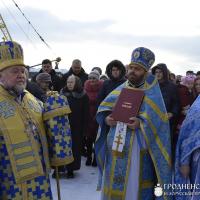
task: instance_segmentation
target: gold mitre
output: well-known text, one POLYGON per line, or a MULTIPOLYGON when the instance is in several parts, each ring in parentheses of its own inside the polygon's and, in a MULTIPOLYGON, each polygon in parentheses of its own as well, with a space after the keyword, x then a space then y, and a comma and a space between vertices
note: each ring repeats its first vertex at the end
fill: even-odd
POLYGON ((8 67, 15 66, 25 66, 24 61, 23 54, 23 50, 21 46, 21 45, 16 42, 12 41, 3 41, 5 42, 0 42, 0 71, 8 67))

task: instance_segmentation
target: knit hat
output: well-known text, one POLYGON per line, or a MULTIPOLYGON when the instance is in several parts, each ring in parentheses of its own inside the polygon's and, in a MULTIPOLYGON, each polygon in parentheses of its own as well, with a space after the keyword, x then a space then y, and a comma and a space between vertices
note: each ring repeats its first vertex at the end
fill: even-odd
POLYGON ((101 76, 102 72, 102 69, 99 67, 93 67, 91 71, 95 71, 94 70, 98 71, 101 76))
POLYGON ((139 47, 134 50, 133 50, 131 58, 131 62, 130 65, 133 64, 137 64, 144 68, 147 72, 153 64, 155 60, 155 56, 153 52, 150 50, 144 47, 139 47))
POLYGON ((93 71, 92 70, 88 76, 89 80, 90 78, 94 78, 98 80, 99 80, 100 76, 99 72, 96 70, 93 71))
POLYGON ((47 73, 39 73, 36 77, 36 81, 39 82, 52 82, 51 77, 51 75, 47 73))
POLYGON ((12 41, 6 41, 4 42, 0 42, 0 71, 8 67, 15 66, 25 66, 24 63, 23 53, 23 49, 22 49, 21 45, 16 42, 12 41))

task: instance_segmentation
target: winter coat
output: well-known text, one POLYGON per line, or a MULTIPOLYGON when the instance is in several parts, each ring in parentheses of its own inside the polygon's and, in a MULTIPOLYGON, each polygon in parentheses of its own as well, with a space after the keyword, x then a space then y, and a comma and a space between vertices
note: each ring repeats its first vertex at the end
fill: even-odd
POLYGON ((76 170, 80 169, 81 163, 81 153, 83 138, 87 130, 88 123, 89 103, 89 99, 86 93, 83 90, 81 93, 73 92, 68 92, 63 89, 62 88, 61 93, 61 94, 65 95, 67 98, 71 111, 71 112, 68 117, 69 117, 69 121, 71 130, 72 138, 72 150, 74 158, 74 161, 70 164, 66 166, 68 170, 76 170))
POLYGON ((157 68, 161 69, 163 73, 164 79, 164 81, 159 83, 159 84, 164 101, 166 108, 167 112, 173 114, 173 116, 170 120, 171 131, 173 130, 176 123, 177 117, 179 116, 180 108, 180 100, 178 90, 176 85, 169 80, 169 73, 167 68, 166 65, 161 66, 163 67, 159 67, 155 66, 156 67, 152 68, 152 74, 156 75, 155 74, 155 72, 157 68))
MULTIPOLYGON (((53 68, 50 73, 52 82, 53 83, 49 86, 54 88, 51 88, 56 91, 60 92, 61 88, 63 87, 61 78, 57 75, 55 70, 53 68)), ((36 77, 39 73, 43 73, 43 70, 41 69, 38 74, 35 75, 32 79, 33 82, 36 82, 36 77)))
POLYGON ((121 69, 121 73, 119 77, 120 78, 115 79, 112 75, 112 67, 115 67, 111 65, 108 65, 106 69, 106 73, 109 78, 108 80, 105 80, 101 89, 98 94, 98 98, 97 96, 98 101, 97 104, 100 105, 100 104, 108 94, 120 85, 124 83, 126 81, 125 77, 125 73, 126 73, 125 67, 119 67, 120 71, 121 69))
MULTIPOLYGON (((166 66, 163 66, 158 68, 161 69, 163 73, 164 79, 164 81, 159 83, 159 84, 161 91, 165 104, 167 111, 168 112, 172 113, 174 117, 177 117, 179 113, 180 109, 180 100, 179 98, 177 86, 169 80, 169 74, 168 70, 166 66)), ((152 70, 152 74, 156 75, 155 74, 155 72, 158 67, 156 65, 152 70)))
POLYGON ((67 79, 68 79, 68 77, 72 75, 72 74, 79 77, 81 79, 82 85, 83 87, 86 80, 88 80, 88 74, 86 73, 85 72, 83 68, 82 68, 80 73, 78 74, 74 74, 72 68, 70 68, 70 70, 66 73, 63 75, 62 80, 62 87, 65 87, 67 79))
POLYGON ((89 118, 88 129, 86 133, 86 137, 89 138, 90 138, 94 141, 95 141, 97 133, 98 125, 96 121, 96 117, 97 107, 97 97, 98 93, 100 90, 103 84, 103 81, 98 81, 96 85, 92 85, 90 84, 90 80, 87 80, 84 85, 84 89, 87 94, 89 98, 89 118))
POLYGON ((37 83, 28 81, 27 82, 26 90, 28 91, 38 99, 43 102, 47 101, 46 100, 46 93, 41 89, 37 83))

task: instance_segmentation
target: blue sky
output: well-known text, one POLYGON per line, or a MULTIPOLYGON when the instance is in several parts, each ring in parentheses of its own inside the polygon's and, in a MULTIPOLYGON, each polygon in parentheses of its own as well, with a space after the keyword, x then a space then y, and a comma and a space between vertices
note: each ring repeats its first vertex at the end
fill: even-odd
POLYGON ((125 0, 121 1, 113 0, 108 1, 104 0, 99 1, 93 0, 72 0, 74 1, 64 0, 51 1, 43 0, 34 0, 33 2, 26 0, 15 0, 38 31, 51 47, 52 52, 41 42, 28 24, 16 8, 11 0, 0 0, 0 11, 14 40, 19 41, 24 48, 25 56, 25 62, 29 65, 40 63, 42 59, 47 58, 52 60, 59 56, 63 59, 60 64, 61 68, 69 68, 73 59, 78 58, 82 60, 83 66, 88 73, 94 66, 98 66, 105 70, 106 65, 112 60, 116 59, 120 60, 125 64, 130 63, 130 56, 133 49, 139 46, 144 46, 149 48, 155 53, 156 57, 155 65, 160 62, 165 63, 171 71, 177 74, 185 74, 185 71, 191 69, 195 71, 200 70, 199 64, 200 60, 200 18, 199 5, 198 1, 175 0, 175 1, 170 0, 166 1, 160 0, 142 0, 138 1, 134 0, 125 0), (8 11, 8 7, 10 11, 31 40, 27 38, 16 24, 13 18, 8 11))

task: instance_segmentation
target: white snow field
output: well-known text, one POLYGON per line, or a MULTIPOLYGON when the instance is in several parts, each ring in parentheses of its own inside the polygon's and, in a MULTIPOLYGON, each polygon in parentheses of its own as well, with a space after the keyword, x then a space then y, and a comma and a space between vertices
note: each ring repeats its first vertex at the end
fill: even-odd
MULTIPOLYGON (((79 171, 75 171, 74 174, 75 175, 73 179, 62 178, 60 179, 61 195, 61 200, 100 200, 100 191, 96 191, 97 182, 98 178, 98 171, 97 167, 87 166, 85 166, 85 162, 86 158, 82 157, 82 161, 81 168, 79 171)), ((56 180, 51 178, 51 184, 53 195, 53 200, 57 200, 57 191, 56 180)))

